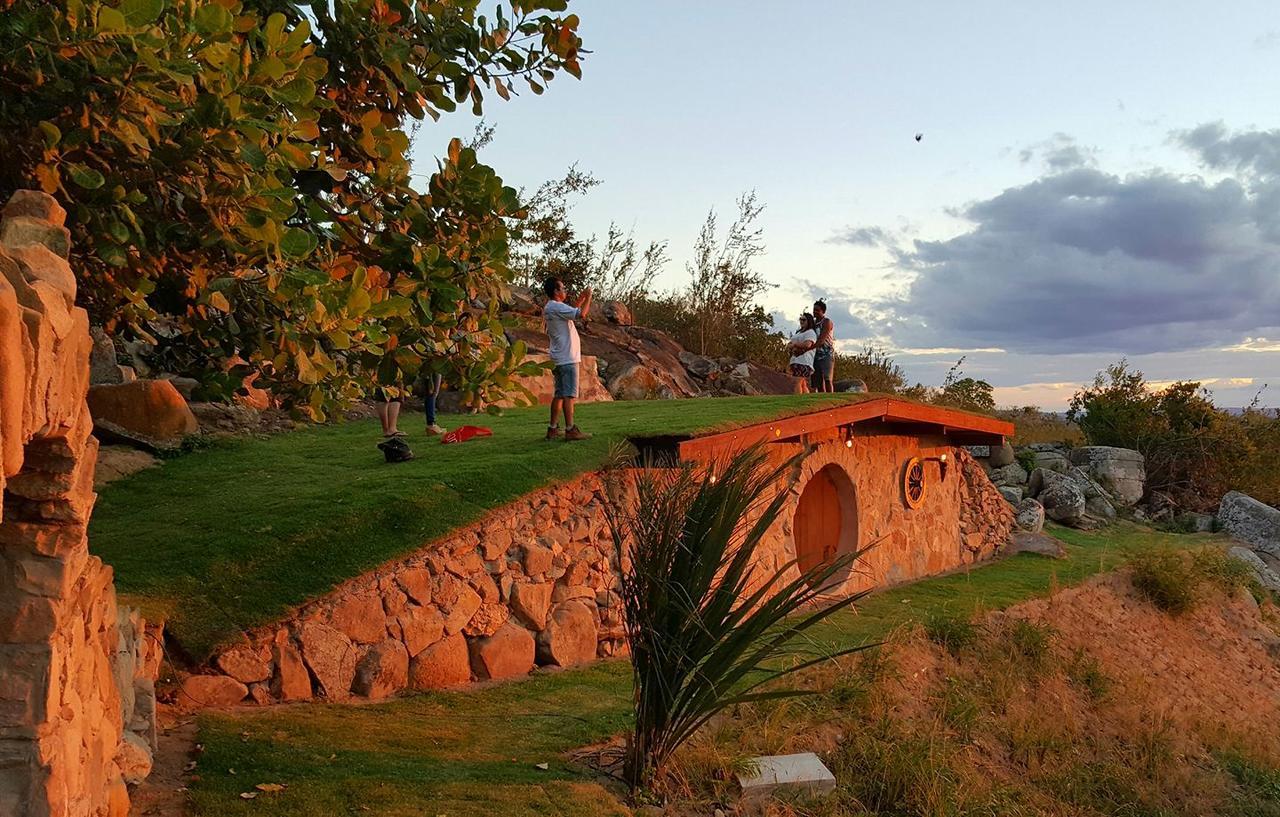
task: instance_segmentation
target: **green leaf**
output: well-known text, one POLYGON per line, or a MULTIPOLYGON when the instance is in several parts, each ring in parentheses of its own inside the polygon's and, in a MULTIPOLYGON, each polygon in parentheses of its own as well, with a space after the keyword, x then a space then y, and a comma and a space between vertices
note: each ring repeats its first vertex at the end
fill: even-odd
POLYGON ((125 30, 127 26, 125 16, 118 10, 104 5, 99 11, 96 30, 101 33, 110 33, 121 32, 125 30))
POLYGON ((232 15, 223 6, 214 3, 199 7, 194 16, 194 24, 197 31, 206 35, 224 34, 230 31, 233 20, 232 15))
POLYGON ((152 24, 160 15, 164 9, 164 0, 124 0, 120 7, 125 20, 130 27, 139 28, 152 24))
POLYGON ((45 147, 51 148, 57 145, 61 140, 62 134, 59 128, 55 125, 47 121, 40 121, 38 126, 44 135, 45 147))
POLYGON ((315 236, 309 232, 295 227, 291 227, 286 229, 280 243, 281 252, 293 257, 302 257, 313 251, 316 247, 318 242, 315 236))
POLYGON ((82 188, 91 190, 101 188, 105 182, 104 176, 96 170, 72 163, 68 165, 68 171, 73 182, 82 188))

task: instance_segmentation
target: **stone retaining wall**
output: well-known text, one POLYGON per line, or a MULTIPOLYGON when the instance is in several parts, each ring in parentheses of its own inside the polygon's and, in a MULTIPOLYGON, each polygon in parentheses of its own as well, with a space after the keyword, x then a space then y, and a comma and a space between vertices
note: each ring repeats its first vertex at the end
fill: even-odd
POLYGON ((154 681, 159 655, 149 645, 146 626, 136 615, 117 607, 110 568, 89 553, 86 527, 95 498, 92 488, 97 446, 85 398, 88 385, 90 340, 86 312, 74 306, 76 282, 65 258, 69 241, 62 208, 44 194, 20 191, 5 205, 0 234, 0 480, 3 502, 0 512, 0 815, 22 817, 126 816, 130 804, 126 785, 149 772, 154 734, 154 681))
MULTIPOLYGON (((348 583, 299 609, 288 619, 253 632, 215 656, 205 673, 187 677, 179 691, 179 703, 194 707, 237 703, 384 697, 406 688, 433 689, 525 675, 537 666, 569 666, 626 652, 620 599, 615 590, 619 564, 605 517, 600 476, 589 475, 530 494, 416 553, 348 583)), ((793 516, 806 482, 825 466, 836 464, 849 476, 859 519, 845 546, 876 544, 845 583, 849 591, 917 578, 990 557, 1007 541, 1013 512, 971 457, 942 440, 868 433, 854 438, 852 448, 837 440, 820 442, 804 462, 801 474, 762 549, 761 569, 772 571, 794 559, 793 516), (901 473, 907 457, 945 454, 953 459, 945 480, 932 471, 930 493, 921 509, 907 509, 901 498, 901 473)), ((778 456, 796 452, 796 447, 778 446, 778 456)))

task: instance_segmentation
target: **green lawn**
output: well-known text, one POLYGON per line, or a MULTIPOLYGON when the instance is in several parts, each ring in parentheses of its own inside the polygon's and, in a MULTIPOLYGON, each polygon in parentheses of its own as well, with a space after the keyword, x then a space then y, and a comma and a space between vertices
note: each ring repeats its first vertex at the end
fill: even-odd
POLYGON ((104 488, 89 530, 92 550, 115 568, 117 589, 150 613, 168 618, 168 630, 196 660, 239 631, 266 623, 347 580, 417 548, 527 492, 602 466, 614 445, 630 435, 687 434, 809 411, 851 398, 845 394, 589 404, 579 408, 579 423, 596 437, 574 444, 544 441, 545 409, 511 409, 502 417, 465 418, 472 423, 492 427, 493 437, 447 447, 421 433, 422 414, 403 418, 417 460, 388 466, 375 446, 381 438, 373 421, 304 429, 268 438, 230 442, 184 456, 104 488))
MULTIPOLYGON (((190 789, 195 816, 260 815, 271 817, 323 817, 339 815, 478 817, 482 815, 603 815, 620 813, 616 798, 597 781, 566 763, 567 752, 626 730, 631 677, 627 663, 614 661, 467 692, 421 694, 365 706, 310 704, 231 714, 204 713, 200 721, 200 739, 205 747, 190 789), (246 801, 239 797, 259 784, 282 783, 287 788, 246 801)), ((942 610, 998 609, 1046 593, 1055 585, 1064 587, 1116 566, 1137 546, 1190 547, 1220 541, 1209 535, 1181 536, 1122 526, 1093 534, 1057 529, 1052 532, 1066 543, 1068 559, 1056 560, 1025 554, 972 570, 883 591, 865 600, 856 612, 839 613, 814 639, 825 648, 880 641, 890 630, 942 610)))

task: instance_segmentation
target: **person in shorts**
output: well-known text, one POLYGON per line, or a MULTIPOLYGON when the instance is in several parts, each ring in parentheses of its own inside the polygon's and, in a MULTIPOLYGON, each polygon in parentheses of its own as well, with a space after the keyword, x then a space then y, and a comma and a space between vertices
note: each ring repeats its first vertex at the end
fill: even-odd
POLYGON ((813 304, 814 327, 818 337, 814 354, 812 384, 815 392, 834 392, 834 326, 830 318, 826 317, 827 307, 824 299, 819 299, 813 304))
POLYGON ((809 312, 801 314, 799 331, 791 337, 788 343, 788 349, 792 355, 789 366, 789 374, 797 380, 796 393, 809 393, 809 380, 813 374, 813 366, 817 337, 817 333, 814 328, 814 318, 809 312))
POLYGON ((580 342, 575 323, 576 319, 588 317, 593 295, 591 288, 587 288, 572 305, 566 303, 566 290, 560 278, 552 277, 545 280, 544 287, 548 300, 543 310, 544 323, 549 339, 549 354, 553 364, 554 393, 550 408, 550 420, 546 434, 546 440, 562 439, 572 441, 590 439, 588 435, 579 430, 574 420, 574 403, 577 397, 581 357, 580 342), (561 432, 558 419, 562 414, 566 428, 561 432))

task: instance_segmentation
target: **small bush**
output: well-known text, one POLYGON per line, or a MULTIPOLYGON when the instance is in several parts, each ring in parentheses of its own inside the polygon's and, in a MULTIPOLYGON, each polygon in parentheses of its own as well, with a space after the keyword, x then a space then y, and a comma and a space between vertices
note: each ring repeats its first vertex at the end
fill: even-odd
POLYGON ((1106 676, 1097 660, 1088 654, 1082 649, 1078 647, 1067 667, 1067 675, 1072 683, 1083 690, 1092 700, 1099 701, 1105 698, 1111 686, 1111 680, 1106 676))
POLYGON ((1158 608, 1173 615, 1181 615, 1193 609, 1198 599, 1199 579, 1193 570, 1189 559, 1182 553, 1168 550, 1150 549, 1136 554, 1130 561, 1133 584, 1138 591, 1158 608))
POLYGON ((977 637, 977 628, 969 619, 941 612, 936 612, 929 615, 923 626, 927 637, 933 642, 946 649, 954 655, 973 644, 977 637))
POLYGON ((940 710, 943 721, 954 730, 963 741, 968 742, 972 740, 973 731, 981 716, 982 710, 976 696, 966 683, 957 679, 952 678, 947 680, 940 702, 940 710))
POLYGON ((1231 803, 1227 814, 1233 817, 1280 817, 1280 771, 1259 765, 1249 758, 1237 752, 1227 752, 1219 755, 1215 758, 1222 769, 1230 776, 1236 787, 1231 796, 1231 803))
POLYGON ((1016 460, 1023 470, 1030 474, 1037 468, 1036 452, 1029 449, 1024 449, 1016 453, 1016 460))
POLYGON ((1247 566, 1230 558, 1220 548, 1205 548, 1189 554, 1173 550, 1151 549, 1140 551, 1129 561, 1133 572, 1133 585, 1153 604, 1172 615, 1181 615, 1193 609, 1198 602, 1205 586, 1228 593, 1241 586, 1248 586, 1252 580, 1247 566))
POLYGON ((1010 642, 1017 655, 1025 659, 1034 666, 1038 667, 1043 665, 1048 656, 1052 637, 1052 631, 1048 626, 1040 625, 1021 619, 1015 619, 1011 624, 1008 634, 1010 642))

